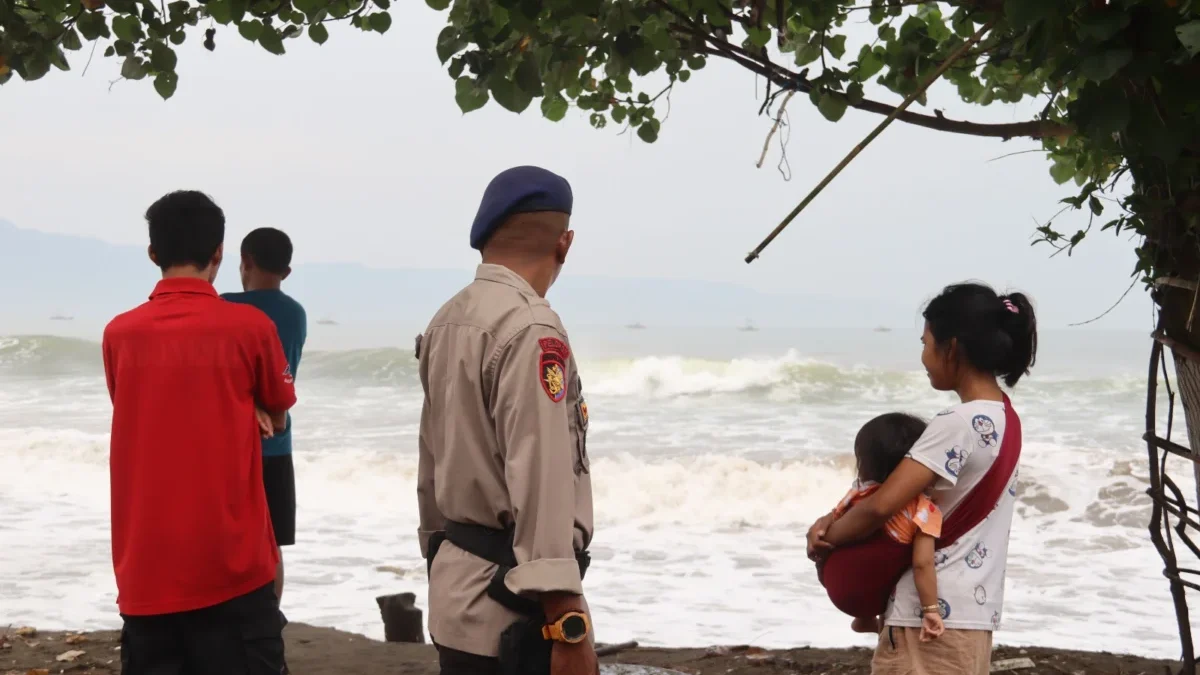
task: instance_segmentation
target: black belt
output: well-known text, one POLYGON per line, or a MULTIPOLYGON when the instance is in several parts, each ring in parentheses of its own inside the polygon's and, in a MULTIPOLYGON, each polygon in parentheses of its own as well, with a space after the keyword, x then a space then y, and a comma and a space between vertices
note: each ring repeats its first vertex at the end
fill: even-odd
MULTIPOLYGON (((447 520, 444 531, 435 532, 430 538, 427 559, 427 572, 431 571, 433 561, 442 542, 447 540, 464 551, 498 566, 487 590, 489 597, 514 612, 527 616, 539 616, 543 614, 540 603, 512 592, 503 581, 510 570, 518 565, 513 548, 515 532, 514 527, 504 530, 447 520)), ((585 576, 590 563, 590 554, 585 550, 576 552, 575 556, 578 564, 581 579, 585 576)))

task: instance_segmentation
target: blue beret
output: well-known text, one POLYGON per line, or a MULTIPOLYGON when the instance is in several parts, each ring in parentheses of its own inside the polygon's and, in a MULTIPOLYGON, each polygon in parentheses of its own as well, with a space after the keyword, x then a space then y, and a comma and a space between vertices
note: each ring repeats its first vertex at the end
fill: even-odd
POLYGON ((567 180, 547 170, 532 166, 519 166, 507 170, 499 174, 491 181, 486 189, 471 230, 470 243, 472 248, 481 250, 488 239, 507 218, 517 213, 552 212, 571 213, 573 200, 572 190, 567 180))

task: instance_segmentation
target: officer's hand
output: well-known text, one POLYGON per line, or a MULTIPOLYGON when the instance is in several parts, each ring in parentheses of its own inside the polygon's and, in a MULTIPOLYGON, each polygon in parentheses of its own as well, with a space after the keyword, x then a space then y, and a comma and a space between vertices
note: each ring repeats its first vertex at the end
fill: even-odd
POLYGON ((550 675, 598 675, 599 671, 597 658, 594 648, 589 639, 577 644, 571 644, 563 642, 555 642, 552 647, 550 670, 550 675))

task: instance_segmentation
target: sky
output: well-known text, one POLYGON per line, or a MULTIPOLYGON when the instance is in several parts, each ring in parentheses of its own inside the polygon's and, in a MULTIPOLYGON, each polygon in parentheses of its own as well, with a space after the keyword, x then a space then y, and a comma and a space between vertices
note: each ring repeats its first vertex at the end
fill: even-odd
MULTIPOLYGON (((1115 303, 1130 285, 1134 242, 1098 232, 1069 258, 1044 245, 1031 246, 1034 227, 1059 211, 1075 186, 1055 186, 1041 152, 1002 157, 1038 144, 954 135, 894 123, 750 266, 742 259, 882 117, 850 109, 840 123, 829 123, 800 95, 790 104, 790 182, 775 169, 780 147, 774 142, 763 169, 755 167, 772 121, 759 115, 762 82, 734 65, 715 62, 675 89, 659 141, 651 146, 617 129, 593 130, 580 110, 556 124, 541 118, 536 102, 519 117, 493 104, 464 117, 454 103, 454 84, 438 62, 433 45, 446 16, 416 2, 396 5, 392 30, 381 36, 338 25, 325 45, 291 39, 286 57, 273 56, 224 27, 211 54, 194 34, 180 50, 178 92, 164 103, 148 81, 118 81, 119 61, 96 56, 84 76, 87 49, 76 55, 71 73, 53 72, 38 82, 9 81, 0 100, 0 217, 23 227, 144 246, 143 211, 153 200, 172 189, 204 189, 225 208, 232 242, 254 227, 269 225, 287 230, 296 244, 296 262, 355 262, 378 267, 467 268, 479 261, 466 239, 482 190, 496 172, 518 164, 540 164, 569 178, 575 191, 575 241, 565 274, 723 281, 779 293, 879 299, 915 310, 944 284, 975 278, 1033 295, 1043 325, 1062 326, 1094 318, 1115 303)), ((999 122, 1028 119, 1039 104, 977 108, 962 104, 948 87, 938 87, 929 100, 950 117, 999 122)), ((1151 330, 1151 303, 1139 284, 1118 308, 1091 327, 1151 330)), ((1070 213, 1057 221, 1064 232, 1086 224, 1084 215, 1070 213)), ((875 99, 899 103, 891 92, 867 90, 875 99)))

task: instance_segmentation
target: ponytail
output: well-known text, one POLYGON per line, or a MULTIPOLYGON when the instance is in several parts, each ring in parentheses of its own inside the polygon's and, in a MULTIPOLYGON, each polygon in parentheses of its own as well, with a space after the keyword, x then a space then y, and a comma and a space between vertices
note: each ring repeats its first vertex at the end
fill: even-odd
POLYGON ((1017 292, 1000 296, 1005 311, 999 327, 1010 337, 1011 347, 1009 351, 1009 357, 1002 372, 997 374, 1002 375, 1005 383, 1010 388, 1014 387, 1023 375, 1027 375, 1036 362, 1037 341, 1036 318, 1033 306, 1028 297, 1022 293, 1017 292))

